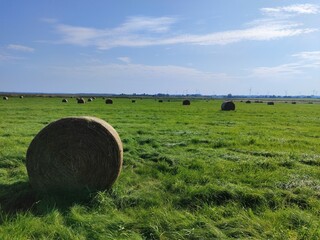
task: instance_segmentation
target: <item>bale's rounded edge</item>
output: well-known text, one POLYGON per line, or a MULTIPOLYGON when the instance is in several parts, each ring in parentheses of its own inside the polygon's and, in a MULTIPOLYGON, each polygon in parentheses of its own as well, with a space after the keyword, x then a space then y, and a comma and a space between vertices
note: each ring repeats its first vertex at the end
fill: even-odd
MULTIPOLYGON (((51 123, 42 129, 35 137, 30 144, 27 153, 26 162, 27 170, 31 186, 36 190, 40 192, 75 192, 86 189, 92 191, 109 189, 120 175, 123 162, 123 146, 120 137, 114 128, 109 124, 103 120, 95 117, 81 116, 83 117, 69 117, 60 119, 51 123), (91 134, 90 139, 93 140, 89 142, 84 138, 79 140, 87 144, 87 152, 83 152, 77 153, 72 156, 72 151, 66 146, 62 153, 56 152, 42 152, 36 148, 41 147, 43 140, 47 140, 44 149, 50 148, 47 146, 55 145, 59 139, 50 139, 50 130, 56 130, 61 125, 61 127, 72 124, 74 120, 80 126, 85 126, 84 132, 91 134), (82 173, 84 168, 88 168, 89 175, 80 176, 78 172, 82 173), (47 156, 49 160, 48 165, 45 159, 33 159, 41 156, 47 156), (65 160, 60 158, 60 154, 71 154, 65 160), (63 177, 72 179, 70 186, 68 185, 69 181, 62 182, 63 177), (113 143, 111 150, 103 147, 106 144, 113 143), (82 177, 88 178, 88 185, 84 183, 82 177), (99 156, 101 159, 90 159, 90 156, 99 156), (75 176, 69 173, 74 166, 75 176), (86 159, 85 158, 82 164, 81 153, 85 155, 86 159), (95 163, 102 163, 102 166, 94 166, 95 163), (96 144, 98 147, 96 154, 94 147, 96 144), (93 179, 98 179, 97 183, 91 181, 93 179), (94 142, 94 139, 101 140, 103 137, 102 141, 94 142), (55 167, 57 172, 51 172, 55 167), (78 162, 73 162, 74 159, 79 160, 78 162), (104 150, 99 152, 102 146, 104 150), (78 179, 80 183, 77 186, 78 179), (99 171, 92 172, 96 169, 99 171), (106 160, 104 163, 102 160, 106 160)), ((72 142, 78 140, 72 138, 59 140, 73 143, 72 142)), ((75 133, 74 137, 79 138, 79 136, 75 133)), ((65 132, 72 131, 71 127, 70 129, 65 132)), ((64 143, 61 147, 64 148, 64 143)))

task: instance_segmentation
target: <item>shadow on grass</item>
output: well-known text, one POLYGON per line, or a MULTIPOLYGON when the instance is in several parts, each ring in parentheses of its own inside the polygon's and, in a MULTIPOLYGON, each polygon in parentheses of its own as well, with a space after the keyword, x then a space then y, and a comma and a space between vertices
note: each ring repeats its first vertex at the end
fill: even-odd
POLYGON ((20 212, 24 212, 29 211, 36 215, 44 215, 48 213, 52 212, 52 210, 57 209, 62 212, 68 211, 71 206, 77 204, 82 204, 89 205, 92 199, 95 194, 87 191, 78 192, 74 193, 68 192, 69 193, 64 192, 43 193, 38 193, 33 190, 28 182, 18 182, 8 185, 4 184, 0 184, 0 207, 1 211, 9 215, 14 214, 20 212))

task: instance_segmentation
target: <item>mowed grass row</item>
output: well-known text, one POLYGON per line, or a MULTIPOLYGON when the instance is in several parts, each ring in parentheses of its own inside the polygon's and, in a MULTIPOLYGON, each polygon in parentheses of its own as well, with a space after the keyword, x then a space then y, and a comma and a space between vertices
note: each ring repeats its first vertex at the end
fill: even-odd
POLYGON ((69 103, 62 103, 60 98, 39 98, 25 97, 24 99, 14 98, 0 102, 0 198, 1 212, 0 239, 215 239, 249 239, 320 239, 320 124, 320 104, 289 104, 275 102, 274 106, 253 103, 249 104, 236 102, 236 111, 220 111, 222 100, 192 100, 190 106, 182 106, 182 100, 173 100, 160 103, 152 99, 138 99, 132 104, 131 99, 115 98, 112 105, 108 105, 100 98, 85 104, 77 104, 75 99, 68 99, 69 103), (66 116, 94 116, 107 120, 118 132, 124 144, 124 163, 121 175, 111 190, 94 194, 85 199, 72 196, 39 196, 30 189, 25 164, 25 154, 31 140, 48 123, 66 116))

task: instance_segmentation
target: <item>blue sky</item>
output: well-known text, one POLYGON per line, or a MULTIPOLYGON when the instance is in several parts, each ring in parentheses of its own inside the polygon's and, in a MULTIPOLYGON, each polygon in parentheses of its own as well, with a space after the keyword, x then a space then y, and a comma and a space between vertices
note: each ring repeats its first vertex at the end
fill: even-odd
POLYGON ((45 1, 37 0, 21 1, 13 0, 0 2, 0 91, 30 92, 81 93, 150 93, 189 94, 193 93, 210 94, 274 94, 279 95, 320 94, 320 2, 316 0, 303 1, 275 0, 160 0, 126 0, 99 0, 91 1, 79 0, 57 1, 49 0, 45 1))

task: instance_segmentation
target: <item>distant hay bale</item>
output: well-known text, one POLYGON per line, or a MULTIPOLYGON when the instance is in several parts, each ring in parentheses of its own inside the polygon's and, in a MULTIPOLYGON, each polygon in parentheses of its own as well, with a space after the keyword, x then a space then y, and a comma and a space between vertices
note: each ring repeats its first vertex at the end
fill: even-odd
POLYGON ((167 102, 171 102, 170 98, 169 100, 168 98, 167 102))
POLYGON ((21 95, 20 98, 21 99, 25 97, 21 95))
POLYGON ((235 110, 235 105, 233 101, 227 101, 223 102, 221 106, 221 110, 226 111, 235 110))
POLYGON ((119 135, 113 127, 103 120, 93 117, 68 117, 56 121, 49 124, 38 133, 32 141, 27 151, 26 160, 26 166, 31 186, 36 190, 42 192, 50 191, 57 192, 70 192, 87 189, 92 191, 99 190, 104 190, 110 188, 120 174, 123 158, 123 147, 119 135))
POLYGON ((248 100, 244 103, 250 104, 251 102, 252 101, 248 100))
POLYGON ((274 102, 270 102, 272 101, 268 102, 267 101, 267 105, 274 105, 274 102))
POLYGON ((157 101, 160 103, 162 103, 164 101, 160 99, 160 100, 157 101))
POLYGON ((78 98, 77 101, 79 104, 84 104, 85 103, 85 99, 81 98, 78 98))
POLYGON ((88 101, 89 102, 93 101, 93 99, 91 98, 89 98, 88 101))
POLYGON ((297 102, 293 101, 292 104, 297 104, 297 102))
POLYGON ((97 99, 95 98, 97 97, 92 97, 93 100, 97 99))
POLYGON ((186 99, 187 100, 183 100, 182 105, 190 105, 191 104, 190 100, 186 99))
POLYGON ((133 103, 135 103, 137 101, 133 99, 133 100, 130 101, 133 103))
POLYGON ((105 103, 108 104, 113 104, 113 100, 109 98, 107 99, 106 99, 105 103))
POLYGON ((66 99, 62 99, 63 104, 64 103, 67 103, 69 101, 66 99))
POLYGON ((5 97, 4 95, 3 100, 8 100, 9 99, 6 95, 5 97))

